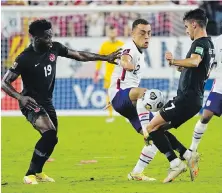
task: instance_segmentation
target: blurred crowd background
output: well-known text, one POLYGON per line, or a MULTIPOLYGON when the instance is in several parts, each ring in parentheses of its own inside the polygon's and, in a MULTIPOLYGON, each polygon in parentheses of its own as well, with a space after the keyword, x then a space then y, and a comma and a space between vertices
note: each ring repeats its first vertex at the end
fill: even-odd
MULTIPOLYGON (((63 16, 58 16, 56 13, 48 18, 46 18, 52 22, 53 26, 54 35, 58 37, 68 37, 72 36, 83 37, 87 36, 92 37, 98 37, 105 36, 107 31, 107 26, 114 25, 118 30, 118 35, 121 36, 128 37, 130 34, 130 28, 133 21, 137 18, 142 17, 147 19, 152 24, 154 36, 170 36, 176 34, 172 34, 173 26, 172 19, 170 13, 166 12, 152 13, 143 14, 137 13, 126 13, 110 12, 108 13, 96 13, 90 14, 84 13, 80 13, 63 16)), ((222 33, 222 0, 218 1, 201 1, 191 0, 169 1, 138 1, 120 0, 116 0, 108 1, 110 0, 100 1, 75 0, 55 1, 24 1, 20 0, 14 1, 1 0, 1 5, 15 5, 38 6, 83 6, 117 5, 122 6, 127 5, 131 6, 136 5, 170 5, 174 4, 179 5, 197 5, 202 8, 206 10, 209 19, 208 32, 211 35, 217 35, 222 33)), ((184 35, 182 31, 181 33, 175 35, 184 35)), ((178 21, 182 18, 178 17, 178 21)))
MULTIPOLYGON (((91 13, 87 12, 65 13, 61 14, 60 12, 49 12, 47 17, 43 17, 52 22, 54 37, 102 37, 107 36, 109 26, 112 26, 116 28, 119 37, 130 37, 131 26, 133 21, 138 18, 142 18, 146 19, 151 23, 152 29, 152 36, 162 36, 167 37, 184 36, 185 32, 182 19, 184 12, 149 12, 145 13, 135 12, 113 12, 111 9, 110 12, 95 12, 91 13)), ((172 5, 176 6, 181 5, 195 5, 206 10, 209 21, 207 29, 209 35, 215 36, 222 33, 222 0, 218 1, 201 1, 191 0, 169 1, 146 1, 112 0, 113 1, 105 0, 101 1, 95 0, 91 1, 83 0, 46 1, 27 1, 19 0, 15 1, 9 0, 1 0, 1 6, 27 6, 27 10, 29 6, 107 6, 111 5, 126 6, 124 5, 130 6, 139 5, 143 6, 162 5, 172 5)), ((2 12, 1 27, 1 54, 2 74, 4 74, 6 69, 10 66, 18 54, 28 45, 29 41, 28 27, 31 22, 40 16, 25 15, 28 13, 18 13, 12 12, 7 15, 2 12)))

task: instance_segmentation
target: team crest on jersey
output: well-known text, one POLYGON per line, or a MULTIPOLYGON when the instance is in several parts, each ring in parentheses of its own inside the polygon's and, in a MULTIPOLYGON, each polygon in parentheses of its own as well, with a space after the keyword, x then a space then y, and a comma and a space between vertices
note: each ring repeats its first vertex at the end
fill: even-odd
POLYGON ((49 60, 53 62, 54 60, 55 62, 55 55, 54 54, 50 54, 49 56, 49 60))

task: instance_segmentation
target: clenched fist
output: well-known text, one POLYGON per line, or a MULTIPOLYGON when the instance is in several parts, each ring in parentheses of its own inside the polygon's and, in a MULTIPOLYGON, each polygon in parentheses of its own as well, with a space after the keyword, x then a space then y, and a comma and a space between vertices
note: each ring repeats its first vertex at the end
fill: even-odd
POLYGON ((165 57, 166 59, 169 63, 169 65, 172 65, 174 60, 172 53, 167 51, 165 54, 165 57))

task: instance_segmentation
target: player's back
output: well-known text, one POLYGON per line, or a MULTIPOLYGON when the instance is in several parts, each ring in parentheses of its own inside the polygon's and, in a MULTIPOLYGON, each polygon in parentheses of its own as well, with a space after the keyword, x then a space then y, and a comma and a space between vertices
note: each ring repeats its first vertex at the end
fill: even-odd
POLYGON ((222 95, 222 35, 220 35, 220 36, 216 38, 215 42, 214 46, 215 44, 215 60, 217 64, 216 67, 214 74, 215 74, 215 78, 214 85, 212 91, 214 92, 221 93, 222 95))
POLYGON ((134 87, 138 87, 140 83, 142 77, 142 73, 145 65, 144 59, 144 55, 137 47, 133 41, 132 40, 128 42, 121 48, 123 48, 122 55, 129 55, 132 59, 132 63, 134 66, 134 70, 132 71, 127 71, 121 66, 120 62, 120 60, 118 65, 116 65, 112 74, 111 80, 111 84, 109 89, 109 93, 111 100, 112 100, 118 90, 123 89, 134 87))
POLYGON ((214 53, 214 46, 212 42, 210 37, 202 37, 198 39, 197 39, 193 42, 189 51, 187 54, 186 58, 190 58, 192 54, 199 54, 202 59, 198 67, 188 68, 184 68, 181 73, 179 83, 178 92, 177 90, 178 95, 185 94, 191 94, 196 97, 202 99, 203 97, 205 83, 209 75, 210 70, 213 63, 215 54, 214 53))

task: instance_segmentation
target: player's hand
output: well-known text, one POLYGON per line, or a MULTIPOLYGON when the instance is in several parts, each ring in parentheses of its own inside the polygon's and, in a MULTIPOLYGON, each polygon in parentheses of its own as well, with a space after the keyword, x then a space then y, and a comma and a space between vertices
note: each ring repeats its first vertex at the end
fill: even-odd
POLYGON ((110 63, 116 64, 117 65, 118 64, 115 60, 120 58, 121 57, 121 53, 122 49, 121 48, 116 51, 108 55, 108 60, 106 60, 110 63))
POLYGON ((177 69, 177 71, 182 72, 182 71, 184 68, 185 67, 178 66, 177 69))
POLYGON ((166 59, 169 63, 169 65, 173 65, 174 58, 173 57, 172 53, 167 51, 165 54, 165 57, 166 59))
POLYGON ((40 108, 39 107, 35 100, 32 98, 28 96, 21 96, 20 100, 19 98, 19 103, 24 107, 30 110, 37 111, 35 110, 40 108))

